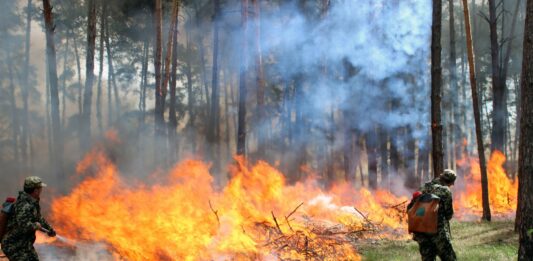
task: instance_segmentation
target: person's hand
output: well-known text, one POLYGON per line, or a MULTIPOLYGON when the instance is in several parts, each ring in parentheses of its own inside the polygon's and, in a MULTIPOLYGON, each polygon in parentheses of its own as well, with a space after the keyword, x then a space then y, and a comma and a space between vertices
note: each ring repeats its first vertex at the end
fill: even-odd
POLYGON ((56 235, 56 233, 54 229, 50 229, 50 231, 46 234, 50 237, 55 237, 56 235))
POLYGON ((35 224, 36 230, 41 230, 42 229, 42 225, 38 222, 33 223, 35 224))

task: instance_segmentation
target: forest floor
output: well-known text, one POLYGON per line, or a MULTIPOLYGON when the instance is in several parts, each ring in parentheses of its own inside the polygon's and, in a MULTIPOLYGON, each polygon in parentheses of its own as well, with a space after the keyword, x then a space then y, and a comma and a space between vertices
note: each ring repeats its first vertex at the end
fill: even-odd
MULTIPOLYGON (((452 237, 452 243, 457 255, 458 260, 467 260, 471 261, 480 260, 486 261, 491 260, 497 261, 512 260, 517 260, 518 242, 518 235, 513 232, 514 225, 514 221, 494 221, 490 223, 484 222, 460 222, 452 221, 451 225, 452 237)), ((384 240, 357 246, 359 253, 361 253, 363 260, 392 260, 397 261, 410 260, 421 260, 418 250, 418 244, 414 241, 409 239, 401 241, 384 240)))

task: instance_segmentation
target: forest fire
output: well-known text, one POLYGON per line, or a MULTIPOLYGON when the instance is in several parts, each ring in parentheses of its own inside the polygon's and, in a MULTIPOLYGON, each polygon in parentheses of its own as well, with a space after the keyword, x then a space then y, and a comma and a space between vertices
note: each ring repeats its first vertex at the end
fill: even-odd
POLYGON ((260 162, 250 168, 242 158, 237 158, 237 164, 230 167, 232 178, 221 192, 214 188, 208 165, 199 161, 189 160, 176 165, 158 185, 145 185, 120 178, 117 168, 101 153, 96 151, 89 155, 78 167, 78 172, 95 171, 94 175, 81 182, 68 196, 56 199, 52 205, 52 219, 60 235, 83 242, 105 242, 114 255, 133 260, 161 260, 172 259, 203 260, 217 258, 255 259, 262 258, 302 259, 306 258, 360 260, 359 256, 353 246, 354 241, 364 238, 406 237, 403 211, 407 197, 397 197, 386 191, 355 190, 347 185, 339 185, 326 192, 318 188, 314 179, 292 185, 286 184, 282 173, 266 163, 260 162))
MULTIPOLYGON (((516 211, 517 201, 518 183, 510 179, 505 172, 503 165, 506 159, 502 152, 494 150, 487 165, 489 199, 491 210, 496 216, 506 217, 510 217, 514 215, 516 211)), ((482 211, 481 177, 479 165, 477 158, 470 158, 460 164, 466 169, 470 168, 469 174, 464 177, 465 187, 464 191, 457 193, 458 197, 456 197, 455 204, 456 211, 461 217, 466 218, 474 216, 479 217, 482 211)))
MULTIPOLYGON (((397 196, 386 190, 353 189, 349 184, 337 184, 328 191, 319 188, 314 178, 291 186, 285 183, 284 175, 264 161, 251 166, 241 158, 236 158, 236 164, 229 167, 232 176, 226 187, 221 190, 215 189, 208 165, 200 161, 188 160, 177 165, 164 177, 153 177, 155 186, 122 178, 116 166, 108 160, 102 152, 95 150, 79 163, 77 171, 81 173, 94 173, 73 189, 70 195, 54 200, 52 207, 52 219, 60 234, 77 242, 103 242, 114 257, 135 260, 166 260, 171 259, 202 260, 224 258, 245 259, 333 259, 360 260, 355 246, 358 240, 378 238, 407 239, 404 209, 409 198, 397 196)), ((502 165, 505 159, 501 153, 494 153, 489 162, 489 181, 491 205, 496 214, 513 214, 516 202, 516 184, 510 181, 503 170, 502 165)), ((475 160, 470 160, 471 172, 465 179, 466 185, 464 192, 456 192, 456 212, 459 218, 468 218, 481 212, 481 198, 479 178, 475 160)), ((42 243, 51 244, 50 240, 38 240, 42 243)))

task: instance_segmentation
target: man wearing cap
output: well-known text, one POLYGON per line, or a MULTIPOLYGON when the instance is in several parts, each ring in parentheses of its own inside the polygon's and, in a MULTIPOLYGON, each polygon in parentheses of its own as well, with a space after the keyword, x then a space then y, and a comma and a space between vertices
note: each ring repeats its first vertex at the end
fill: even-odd
POLYGON ((449 261, 457 259, 451 241, 451 237, 449 221, 453 215, 452 192, 451 194, 450 186, 454 185, 456 179, 456 175, 454 171, 446 168, 439 176, 431 181, 424 184, 419 190, 423 193, 428 193, 436 195, 440 198, 439 202, 437 232, 435 235, 430 235, 422 233, 414 233, 413 239, 419 243, 419 250, 423 261, 436 260, 436 256, 440 257, 442 261, 449 261))
POLYGON ((36 238, 35 233, 38 230, 47 231, 48 236, 55 236, 56 234, 52 227, 46 221, 41 215, 39 201, 42 188, 47 186, 39 177, 33 176, 25 178, 23 191, 20 191, 17 199, 14 205, 14 213, 9 217, 7 225, 7 232, 1 240, 1 246, 2 250, 9 260, 14 261, 24 260, 25 261, 32 261, 39 260, 36 252, 33 246, 36 238))

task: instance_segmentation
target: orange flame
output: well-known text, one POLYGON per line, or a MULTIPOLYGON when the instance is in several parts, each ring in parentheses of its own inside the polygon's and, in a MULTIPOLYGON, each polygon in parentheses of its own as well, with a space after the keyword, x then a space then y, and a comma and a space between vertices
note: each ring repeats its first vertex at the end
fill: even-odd
POLYGON ((334 235, 346 235, 353 231, 358 231, 366 225, 371 224, 385 230, 394 231, 396 235, 405 236, 404 205, 395 210, 394 205, 408 201, 405 197, 399 198, 386 191, 356 190, 346 184, 336 186, 328 192, 322 190, 311 180, 293 185, 286 185, 283 174, 263 161, 249 167, 244 159, 236 157, 236 164, 230 167, 232 177, 223 191, 215 191, 208 165, 198 161, 189 160, 176 165, 161 183, 149 186, 139 182, 120 177, 117 168, 100 152, 95 150, 79 164, 78 171, 95 170, 96 174, 82 181, 69 195, 55 200, 52 205, 52 219, 60 234, 77 240, 95 242, 105 242, 113 255, 133 260, 159 260, 164 259, 203 260, 216 258, 261 259, 274 257, 284 259, 304 259, 309 257, 309 251, 297 251, 298 247, 302 249, 324 248, 331 244, 331 249, 322 251, 320 259, 331 260, 341 258, 347 260, 361 260, 349 239, 334 235), (275 239, 283 236, 292 248, 276 245, 275 239), (326 237, 320 234, 320 230, 328 230, 333 235, 326 237))
MULTIPOLYGON (((498 216, 512 216, 516 211, 517 196, 518 186, 518 182, 511 180, 505 172, 503 165, 506 159, 502 152, 498 151, 494 151, 491 156, 487 166, 489 201, 492 213, 498 216)), ((479 216, 482 211, 481 176, 478 158, 472 158, 467 162, 461 163, 470 166, 470 174, 465 177, 465 181, 466 187, 464 192, 460 193, 456 201, 455 207, 458 213, 463 216, 469 216, 474 215, 479 216)))

